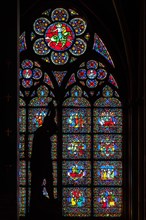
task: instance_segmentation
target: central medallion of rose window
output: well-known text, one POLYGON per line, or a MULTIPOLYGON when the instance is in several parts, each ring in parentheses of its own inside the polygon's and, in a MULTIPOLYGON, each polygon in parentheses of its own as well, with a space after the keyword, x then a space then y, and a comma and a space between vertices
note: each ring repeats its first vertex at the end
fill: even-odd
POLYGON ((64 22, 56 22, 52 24, 47 28, 47 29, 45 33, 45 40, 48 46, 49 47, 54 50, 57 51, 63 51, 69 49, 72 45, 74 41, 75 37, 74 31, 73 31, 72 27, 68 24, 64 22))

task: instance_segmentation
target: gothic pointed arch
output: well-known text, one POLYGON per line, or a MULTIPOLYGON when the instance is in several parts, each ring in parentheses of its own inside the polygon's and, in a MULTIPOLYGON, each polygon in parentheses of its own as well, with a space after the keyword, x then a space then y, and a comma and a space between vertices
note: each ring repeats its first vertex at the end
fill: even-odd
MULTIPOLYGON (((124 204, 125 190, 124 160, 123 153, 126 146, 123 145, 124 133, 124 114, 118 75, 115 62, 102 37, 101 31, 105 30, 98 21, 97 23, 100 27, 99 34, 97 29, 93 29, 87 14, 83 10, 67 4, 55 6, 53 3, 51 7, 47 7, 35 16, 31 16, 31 21, 26 29, 22 31, 19 40, 20 61, 19 76, 19 86, 20 94, 18 108, 19 106, 19 145, 18 150, 19 156, 18 160, 19 166, 19 216, 23 218, 28 216, 31 188, 31 182, 30 161, 33 135, 36 129, 41 126, 44 118, 47 112, 48 103, 53 100, 57 111, 57 116, 55 119, 59 127, 59 133, 52 137, 53 148, 52 149, 52 156, 54 183, 54 196, 61 201, 62 217, 69 219, 76 219, 79 217, 93 219, 100 219, 101 216, 108 219, 115 217, 121 220, 125 214, 126 209, 124 204)), ((46 197, 45 186, 42 193, 46 197)))

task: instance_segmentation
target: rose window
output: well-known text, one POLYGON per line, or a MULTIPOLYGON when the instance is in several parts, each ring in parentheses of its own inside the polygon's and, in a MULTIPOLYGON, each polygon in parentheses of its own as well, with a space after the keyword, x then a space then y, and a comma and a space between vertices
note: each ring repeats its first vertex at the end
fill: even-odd
POLYGON ((56 65, 63 65, 69 62, 73 62, 86 51, 87 47, 87 42, 90 37, 89 33, 86 33, 87 27, 86 21, 78 16, 78 13, 73 12, 73 10, 67 10, 63 8, 56 8, 51 12, 47 13, 43 12, 43 17, 36 19, 33 25, 34 32, 31 32, 31 41, 33 41, 33 49, 36 54, 42 56, 42 59, 49 63, 51 62, 56 65))
POLYGON ((107 76, 107 72, 103 67, 103 66, 96 61, 94 60, 90 60, 85 64, 87 65, 83 64, 85 65, 80 65, 82 68, 78 70, 77 75, 77 76, 81 81, 79 82, 83 85, 87 85, 86 86, 91 89, 96 87, 98 84, 99 83, 103 82, 103 81, 107 76))
POLYGON ((21 64, 20 73, 19 78, 20 76, 22 86, 26 89, 27 89, 38 83, 38 80, 40 80, 43 74, 40 68, 37 68, 41 66, 36 62, 33 63, 31 60, 27 59, 25 60, 23 60, 21 64))

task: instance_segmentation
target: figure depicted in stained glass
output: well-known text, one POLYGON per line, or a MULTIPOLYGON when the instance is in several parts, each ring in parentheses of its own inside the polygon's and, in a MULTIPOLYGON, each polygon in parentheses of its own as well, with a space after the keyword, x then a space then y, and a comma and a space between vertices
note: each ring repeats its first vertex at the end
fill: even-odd
POLYGON ((74 189, 76 190, 71 191, 70 196, 68 199, 68 200, 71 204, 71 206, 75 207, 79 207, 79 208, 83 206, 84 206, 86 200, 85 199, 84 195, 82 191, 78 189, 74 189))
POLYGON ((63 22, 57 22, 59 23, 55 23, 49 26, 46 32, 45 39, 49 47, 57 51, 63 51, 68 48, 71 47, 72 44, 74 39, 74 33, 72 28, 67 24, 63 22))
POLYGON ((112 192, 106 191, 106 192, 102 194, 99 200, 102 205, 102 208, 107 208, 116 206, 117 197, 116 199, 116 197, 112 192))
POLYGON ((96 185, 121 185, 122 183, 122 165, 121 161, 99 161, 94 163, 94 171, 95 169, 94 176, 95 174, 94 183, 96 185))
POLYGON ((101 142, 98 146, 98 150, 100 151, 101 155, 106 157, 113 156, 118 147, 116 144, 117 143, 111 142, 107 140, 106 142, 101 142))
POLYGON ((67 118, 67 122, 68 122, 70 127, 79 128, 83 128, 84 126, 84 120, 83 115, 79 113, 80 114, 76 113, 72 113, 68 119, 67 118))
POLYGON ((113 180, 115 175, 117 175, 117 173, 114 169, 114 166, 101 166, 101 168, 99 172, 99 174, 101 178, 101 180, 113 180))
POLYGON ((111 110, 110 112, 108 111, 103 111, 101 114, 101 116, 98 120, 99 124, 105 126, 114 126, 116 124, 116 120, 114 116, 114 114, 111 110))
MULTIPOLYGON (((87 48, 87 44, 85 40, 83 39, 85 38, 88 41, 90 37, 90 33, 86 33, 87 25, 86 21, 83 19, 78 17, 72 18, 69 15, 69 11, 63 8, 56 8, 51 12, 51 9, 47 10, 52 14, 49 21, 46 17, 41 17, 35 20, 33 27, 35 33, 31 34, 31 40, 33 43, 33 48, 34 52, 38 55, 43 56, 42 59, 48 62, 48 58, 50 63, 51 60, 53 64, 58 65, 63 65, 67 63, 68 61, 72 62, 76 60, 75 56, 79 56, 85 53, 85 52, 87 48), (79 38, 75 38, 78 36, 84 35, 84 38, 79 38), (49 58, 45 56, 50 53, 50 54, 49 58), (73 56, 69 56, 70 52, 73 56), (37 39, 36 38, 36 37, 41 37, 37 39)), ((46 12, 42 13, 46 16, 48 12, 46 12)), ((74 14, 77 15, 79 14, 74 14)))
POLYGON ((71 166, 68 171, 67 175, 72 179, 76 181, 79 179, 83 178, 86 174, 86 172, 83 166, 80 166, 76 164, 76 165, 71 166))
POLYGON ((86 149, 86 145, 84 143, 80 143, 79 140, 75 141, 77 140, 74 141, 67 146, 67 151, 68 149, 69 154, 73 155, 77 157, 79 156, 83 156, 83 154, 84 154, 86 149))
POLYGON ((107 217, 117 217, 121 216, 122 200, 122 189, 120 188, 111 188, 105 187, 107 188, 96 188, 94 191, 95 201, 96 201, 94 205, 94 216, 107 217))

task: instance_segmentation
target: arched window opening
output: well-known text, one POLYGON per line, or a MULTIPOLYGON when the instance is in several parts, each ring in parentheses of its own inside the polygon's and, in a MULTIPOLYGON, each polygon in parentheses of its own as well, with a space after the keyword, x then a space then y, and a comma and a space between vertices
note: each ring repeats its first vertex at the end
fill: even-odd
MULTIPOLYGON (((31 183, 30 160, 31 156, 33 135, 36 129, 42 125, 43 120, 47 113, 47 106, 52 100, 56 108, 57 114, 55 119, 59 127, 59 134, 52 137, 52 156, 54 184, 54 196, 61 200, 62 217, 90 217, 94 219, 102 217, 123 217, 123 195, 124 195, 123 182, 123 109, 120 96, 120 90, 116 79, 118 78, 115 73, 115 66, 111 56, 99 35, 89 28, 86 18, 80 15, 80 12, 73 8, 59 7, 45 10, 38 18, 33 21, 30 32, 24 31, 19 38, 20 61, 19 80, 20 84, 19 105, 19 138, 18 157, 19 185, 18 189, 19 205, 19 217, 27 217, 29 210, 31 187, 31 183)), ((44 185, 42 194, 47 197, 44 179, 44 185)))

